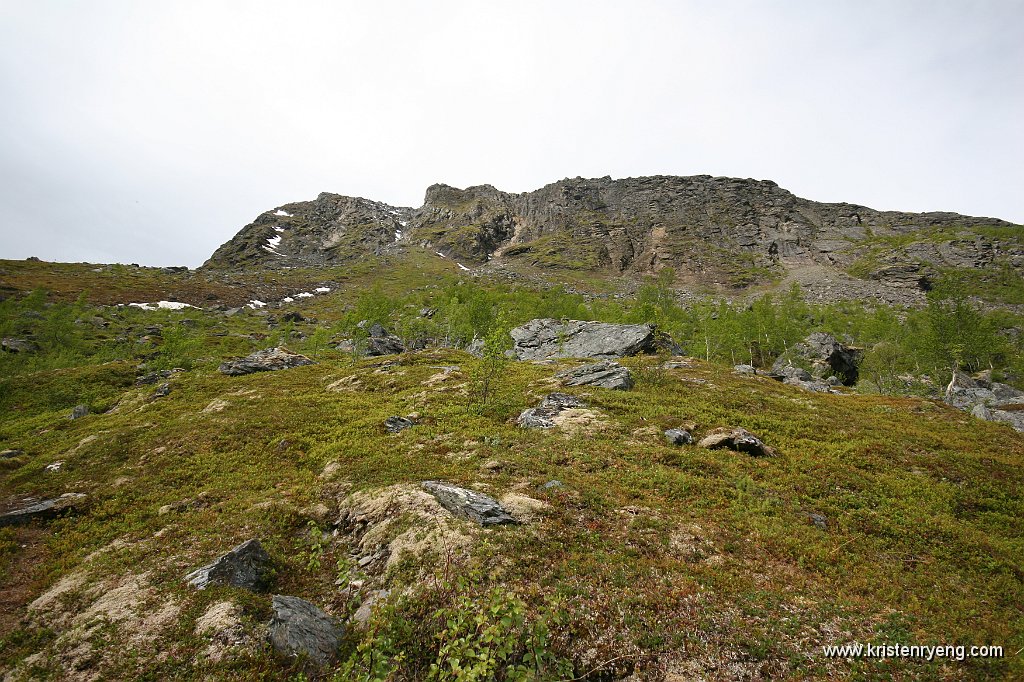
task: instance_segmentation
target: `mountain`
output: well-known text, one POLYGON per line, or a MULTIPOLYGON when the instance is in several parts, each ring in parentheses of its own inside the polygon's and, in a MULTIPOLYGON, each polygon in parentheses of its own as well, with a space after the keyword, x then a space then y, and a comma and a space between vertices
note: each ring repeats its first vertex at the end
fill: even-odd
POLYGON ((421 208, 396 207, 366 199, 322 193, 314 201, 290 203, 262 214, 212 255, 202 268, 209 270, 337 265, 374 255, 400 254, 409 249, 424 249, 454 260, 466 268, 527 267, 591 272, 615 277, 651 274, 673 267, 680 283, 741 288, 785 279, 792 272, 809 267, 905 289, 928 290, 943 271, 950 269, 995 270, 1003 266, 1024 269, 1024 247, 1018 227, 1003 220, 939 212, 921 213, 882 211, 847 203, 830 204, 801 199, 770 181, 703 176, 660 176, 622 179, 565 179, 529 193, 510 194, 485 185, 461 189, 439 184, 428 188, 421 208))

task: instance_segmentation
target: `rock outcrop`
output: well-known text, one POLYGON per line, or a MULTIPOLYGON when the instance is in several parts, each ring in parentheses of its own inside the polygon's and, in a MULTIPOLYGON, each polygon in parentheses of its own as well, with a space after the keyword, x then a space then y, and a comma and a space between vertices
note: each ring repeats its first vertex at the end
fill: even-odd
POLYGON ((536 319, 510 331, 514 343, 513 352, 519 360, 544 360, 554 358, 616 358, 656 352, 663 349, 677 354, 681 350, 665 335, 658 333, 652 325, 642 324, 634 325, 572 320, 536 319))
POLYGON ((945 401, 953 407, 969 412, 976 417, 984 420, 1006 423, 1016 430, 1024 432, 1024 392, 981 375, 972 377, 957 369, 946 391, 945 401))
POLYGON ((84 493, 66 493, 58 497, 37 501, 29 501, 0 515, 0 527, 24 525, 36 520, 47 520, 74 513, 79 510, 87 497, 84 493))
POLYGON ((257 539, 250 539, 220 557, 213 562, 194 571, 185 576, 185 581, 197 589, 202 590, 215 583, 235 586, 255 592, 264 591, 269 587, 274 575, 271 558, 257 539))
POLYGON ((517 521, 504 509, 498 501, 484 494, 442 482, 436 481, 427 481, 422 484, 423 488, 433 495, 443 507, 453 514, 470 520, 482 526, 513 524, 517 521))
POLYGON ((786 379, 791 379, 801 382, 809 382, 816 379, 830 385, 836 383, 827 381, 829 377, 836 377, 840 383, 849 386, 854 385, 858 378, 858 368, 862 355, 862 351, 842 344, 830 334, 823 332, 813 332, 802 342, 794 346, 776 360, 772 368, 772 372, 786 379))
POLYGON ((778 454, 776 450, 764 444, 757 436, 742 428, 721 427, 713 430, 704 436, 697 445, 704 448, 713 449, 726 448, 758 457, 774 456, 778 454))
POLYGON ((316 669, 324 669, 335 659, 345 632, 344 626, 312 603, 294 596, 274 595, 272 601, 273 616, 268 628, 268 639, 275 650, 284 656, 304 658, 309 665, 316 669))
POLYGON ((563 393, 552 393, 545 397, 539 406, 524 410, 517 419, 517 424, 523 428, 539 428, 544 429, 553 428, 557 425, 556 417, 567 410, 582 408, 586 406, 584 402, 572 395, 563 393))
POLYGON ((634 380, 629 369, 613 361, 602 361, 602 362, 585 365, 561 372, 555 375, 567 386, 592 386, 617 390, 628 390, 634 386, 634 380))
POLYGON ((244 358, 222 363, 218 368, 221 373, 231 376, 243 375, 266 371, 275 371, 314 364, 312 360, 305 356, 291 351, 283 347, 276 347, 255 352, 244 358))

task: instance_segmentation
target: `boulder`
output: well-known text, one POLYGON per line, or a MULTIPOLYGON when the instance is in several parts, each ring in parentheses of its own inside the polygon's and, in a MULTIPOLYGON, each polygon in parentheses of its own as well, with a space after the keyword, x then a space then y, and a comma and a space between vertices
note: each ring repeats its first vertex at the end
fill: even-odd
POLYGON ((393 434, 414 426, 415 424, 412 420, 405 417, 397 416, 391 416, 385 420, 384 425, 387 432, 393 434))
POLYGON ((273 616, 268 627, 268 640, 276 651, 285 656, 304 658, 308 664, 318 669, 326 668, 332 663, 336 656, 346 630, 343 625, 310 602, 294 596, 274 595, 272 599, 273 616))
POLYGON ((664 432, 667 442, 671 445, 684 445, 693 443, 693 437, 687 430, 675 428, 677 429, 669 429, 664 432))
POLYGON ((513 524, 517 521, 504 509, 498 501, 484 494, 439 481, 426 481, 421 486, 433 495, 443 507, 453 514, 473 521, 482 526, 513 524))
POLYGON ((66 493, 58 497, 30 503, 6 512, 0 515, 0 527, 20 525, 24 525, 36 520, 47 520, 74 513, 80 509, 87 496, 82 493, 66 493))
POLYGON ((81 404, 74 407, 70 415, 70 419, 75 420, 87 416, 90 412, 88 405, 81 404))
POLYGON ((306 319, 301 313, 294 311, 283 314, 281 318, 282 322, 298 323, 306 321, 306 319))
POLYGON ((945 402, 958 409, 969 412, 979 419, 1006 423, 1018 431, 1024 431, 1024 392, 1011 386, 993 381, 989 374, 978 377, 972 377, 959 370, 954 370, 952 378, 946 390, 945 402))
POLYGON ((366 340, 366 346, 365 355, 373 357, 403 353, 407 350, 404 344, 400 338, 392 334, 379 323, 374 323, 368 327, 368 337, 366 340))
POLYGON ((564 410, 585 407, 585 403, 576 397, 569 394, 556 392, 546 396, 539 406, 525 410, 517 417, 517 424, 523 428, 552 428, 556 426, 554 418, 564 410))
POLYGON ((27 353, 39 351, 39 346, 34 342, 29 340, 5 337, 0 340, 0 350, 11 353, 27 353))
POLYGON ((634 381, 630 370, 614 361, 607 360, 601 362, 585 365, 558 373, 556 377, 561 378, 564 385, 571 386, 578 386, 587 385, 616 390, 628 390, 634 386, 634 381))
POLYGON ((218 369, 222 373, 231 376, 245 375, 265 371, 276 371, 301 366, 315 364, 312 360, 307 357, 289 350, 283 347, 276 347, 255 352, 244 358, 222 363, 218 369))
POLYGON ((756 368, 751 365, 742 364, 734 366, 734 373, 742 375, 748 375, 752 376, 757 374, 756 368))
POLYGON ((858 367, 862 354, 861 350, 843 345, 830 334, 822 332, 813 332, 802 342, 796 345, 777 359, 772 368, 773 373, 785 376, 786 369, 792 367, 809 367, 808 378, 799 377, 799 381, 808 381, 812 378, 821 379, 834 374, 847 386, 853 386, 858 378, 858 367))
POLYGON ((0 452, 0 459, 8 459, 20 456, 25 452, 20 449, 7 449, 0 452))
POLYGON ((667 335, 657 332, 652 325, 644 324, 635 325, 571 320, 557 320, 548 318, 533 320, 510 331, 514 342, 513 353, 520 360, 542 360, 554 358, 616 358, 666 350, 675 354, 683 352, 667 335))
POLYGON ((202 590, 215 583, 235 586, 255 592, 265 591, 269 587, 274 575, 271 558, 257 539, 250 539, 220 557, 213 562, 194 571, 185 576, 185 581, 197 589, 202 590))
POLYGON ((158 398, 165 397, 171 393, 171 387, 169 383, 163 383, 155 389, 151 394, 151 398, 155 399, 158 398))
POLYGON ((698 446, 709 449, 726 448, 756 456, 775 456, 778 452, 763 443, 757 436, 742 428, 719 427, 713 430, 698 442, 698 446))

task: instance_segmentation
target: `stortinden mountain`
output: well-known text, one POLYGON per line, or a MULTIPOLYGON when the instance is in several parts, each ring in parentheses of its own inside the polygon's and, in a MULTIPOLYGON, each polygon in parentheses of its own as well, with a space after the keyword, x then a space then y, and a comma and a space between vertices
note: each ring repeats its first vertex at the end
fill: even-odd
POLYGON ((200 269, 0 260, 0 673, 5 681, 132 679, 530 680, 1007 679, 1024 677, 1024 520, 1024 226, 950 213, 904 213, 802 199, 766 180, 660 176, 623 179, 565 179, 529 193, 432 185, 418 209, 329 193, 268 209, 217 250, 200 269))

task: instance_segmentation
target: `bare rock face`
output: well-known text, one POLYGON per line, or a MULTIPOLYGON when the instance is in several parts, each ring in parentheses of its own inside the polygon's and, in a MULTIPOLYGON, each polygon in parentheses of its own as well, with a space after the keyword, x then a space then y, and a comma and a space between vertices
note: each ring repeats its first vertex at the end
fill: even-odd
POLYGON ((803 341, 778 358, 772 368, 773 373, 803 382, 810 382, 812 378, 822 380, 834 375, 845 385, 851 386, 855 384, 858 378, 858 369, 863 351, 843 345, 830 334, 823 332, 814 332, 803 341))
POLYGON ((513 524, 517 521, 504 509, 498 501, 484 494, 442 482, 436 481, 427 481, 422 484, 423 488, 432 494, 443 507, 453 514, 466 518, 483 526, 513 524))
POLYGON ((713 430, 698 442, 698 447, 713 449, 726 448, 749 454, 756 457, 769 456, 775 456, 777 451, 763 443, 757 436, 742 428, 721 427, 713 430))
POLYGON ((274 574, 270 557, 257 539, 251 539, 236 547, 213 562, 194 571, 185 576, 185 580, 196 589, 202 590, 215 583, 231 585, 255 592, 265 591, 269 586, 274 574))
POLYGON ((218 369, 222 373, 231 376, 236 376, 265 371, 276 371, 301 366, 315 364, 312 360, 307 357, 289 350, 283 347, 276 347, 255 352, 244 358, 222 363, 218 369))
POLYGON ((82 493, 66 493, 58 497, 25 504, 0 515, 0 527, 20 525, 24 525, 36 520, 47 520, 73 513, 80 509, 87 496, 82 493))
POLYGON ((365 354, 368 356, 379 356, 397 354, 406 352, 406 348, 400 338, 390 333, 381 324, 374 324, 370 327, 365 354))
POLYGON ((597 363, 590 364, 555 374, 568 386, 593 386, 617 390, 629 390, 635 385, 630 369, 610 360, 597 363))
POLYGON ((1024 432, 1024 392, 1002 383, 991 381, 990 377, 977 376, 971 377, 961 371, 956 370, 946 392, 945 401, 952 406, 971 413, 975 417, 985 420, 1006 423, 1016 430, 1024 432))
POLYGON ((308 664, 317 669, 327 668, 336 656, 345 632, 344 626, 310 602, 294 596, 274 595, 272 599, 273 616, 268 628, 268 639, 276 651, 283 655, 293 657, 304 657, 308 664))
POLYGON ((556 392, 547 395, 538 407, 525 409, 517 419, 517 424, 523 428, 536 428, 547 429, 556 427, 555 417, 566 410, 586 407, 585 403, 576 397, 569 394, 556 392))
POLYGON ((663 348, 677 353, 681 350, 667 337, 656 332, 652 325, 641 324, 637 325, 569 320, 564 321, 547 318, 533 320, 510 331, 514 344, 513 351, 518 360, 542 360, 554 358, 615 358, 655 352, 663 348))

